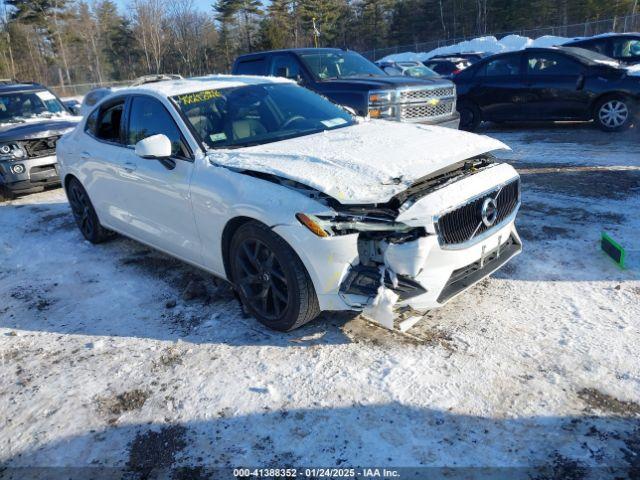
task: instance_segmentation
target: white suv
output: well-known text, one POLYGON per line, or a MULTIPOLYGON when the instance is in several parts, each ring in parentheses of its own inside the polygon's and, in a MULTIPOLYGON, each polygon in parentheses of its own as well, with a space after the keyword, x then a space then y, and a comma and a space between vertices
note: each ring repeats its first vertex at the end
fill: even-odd
POLYGON ((115 231, 156 248, 231 282, 247 310, 268 327, 280 330, 294 329, 326 310, 357 310, 390 328, 400 310, 436 308, 503 265, 522 249, 514 221, 520 202, 519 176, 510 165, 496 163, 488 152, 508 147, 495 139, 441 127, 367 120, 355 117, 325 99, 286 80, 262 77, 213 76, 153 83, 121 90, 103 99, 72 133, 58 141, 58 154, 64 186, 78 226, 87 240, 98 244, 115 231))

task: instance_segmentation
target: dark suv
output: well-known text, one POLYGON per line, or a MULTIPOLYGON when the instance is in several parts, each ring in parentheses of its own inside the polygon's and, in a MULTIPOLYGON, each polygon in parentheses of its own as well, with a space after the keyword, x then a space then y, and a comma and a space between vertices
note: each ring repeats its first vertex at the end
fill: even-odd
POLYGON ((80 119, 74 116, 64 105, 62 101, 42 85, 35 83, 20 83, 12 81, 0 81, 0 197, 11 197, 15 194, 30 193, 40 191, 48 186, 59 185, 59 180, 55 150, 57 140, 65 133, 73 129, 80 119))
POLYGON ((590 50, 612 58, 622 63, 629 64, 636 64, 640 63, 640 33, 630 33, 628 34, 605 34, 589 38, 575 40, 563 45, 566 46, 577 47, 590 50))
POLYGON ((351 108, 359 115, 403 122, 423 123, 458 128, 459 116, 456 111, 456 90, 452 82, 438 77, 417 79, 405 76, 390 76, 374 64, 355 52, 329 48, 302 48, 255 53, 241 56, 236 59, 233 66, 233 74, 244 75, 276 76, 289 78, 341 105, 351 108))

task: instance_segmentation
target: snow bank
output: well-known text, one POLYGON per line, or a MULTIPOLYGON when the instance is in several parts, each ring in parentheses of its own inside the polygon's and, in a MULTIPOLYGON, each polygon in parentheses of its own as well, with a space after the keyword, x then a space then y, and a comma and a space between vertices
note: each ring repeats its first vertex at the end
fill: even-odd
POLYGON ((481 52, 496 53, 519 50, 531 47, 547 47, 561 45, 574 39, 565 37, 551 36, 544 36, 534 39, 518 35, 508 35, 499 40, 493 36, 480 37, 470 40, 460 42, 456 44, 437 48, 428 52, 408 52, 393 54, 385 57, 380 61, 424 61, 436 55, 450 55, 467 52, 481 52))

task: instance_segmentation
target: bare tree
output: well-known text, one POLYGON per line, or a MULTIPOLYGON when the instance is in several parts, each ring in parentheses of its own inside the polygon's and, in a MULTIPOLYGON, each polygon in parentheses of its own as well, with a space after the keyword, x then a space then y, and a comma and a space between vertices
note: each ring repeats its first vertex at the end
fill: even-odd
POLYGON ((166 24, 167 12, 165 8, 166 3, 162 0, 133 0, 132 4, 134 28, 134 35, 144 53, 148 72, 160 73, 162 64, 162 59, 166 49, 167 45, 166 24))

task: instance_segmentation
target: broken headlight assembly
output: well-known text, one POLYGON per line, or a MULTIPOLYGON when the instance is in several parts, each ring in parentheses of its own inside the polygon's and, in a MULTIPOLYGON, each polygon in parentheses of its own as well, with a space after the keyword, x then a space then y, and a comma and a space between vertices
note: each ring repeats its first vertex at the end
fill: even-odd
POLYGON ((364 232, 408 232, 416 228, 402 223, 385 219, 373 218, 365 216, 347 215, 315 215, 300 213, 296 213, 297 220, 314 234, 319 237, 326 237, 350 234, 364 232))
POLYGON ((14 160, 21 159, 26 157, 26 153, 24 149, 20 145, 13 143, 7 143, 3 144, 0 144, 0 160, 14 160))

